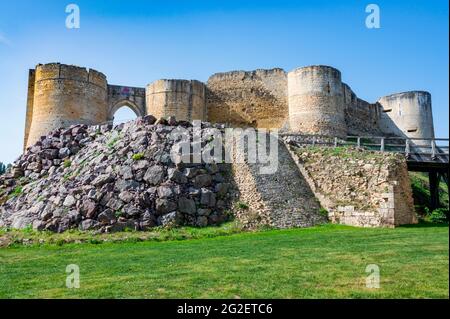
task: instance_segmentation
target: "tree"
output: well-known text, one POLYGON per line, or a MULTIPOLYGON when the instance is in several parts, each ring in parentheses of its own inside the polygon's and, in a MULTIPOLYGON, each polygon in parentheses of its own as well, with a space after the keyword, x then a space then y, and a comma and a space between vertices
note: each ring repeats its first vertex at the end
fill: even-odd
POLYGON ((1 161, 0 163, 0 175, 4 174, 6 171, 6 167, 1 161))

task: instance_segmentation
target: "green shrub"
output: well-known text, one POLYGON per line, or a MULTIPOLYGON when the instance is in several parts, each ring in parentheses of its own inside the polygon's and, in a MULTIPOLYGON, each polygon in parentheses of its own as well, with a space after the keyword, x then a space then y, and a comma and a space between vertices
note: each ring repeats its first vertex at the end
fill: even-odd
POLYGON ((27 225, 24 229, 23 227, 22 231, 26 234, 29 234, 33 232, 33 229, 32 224, 27 225))
POLYGON ((95 238, 91 238, 87 241, 91 244, 95 244, 94 245, 100 244, 103 242, 100 240, 95 238))
POLYGON ((108 148, 112 149, 116 143, 120 140, 120 136, 118 135, 111 137, 110 139, 107 143, 108 148))
POLYGON ((63 163, 64 168, 67 168, 71 166, 72 162, 70 160, 66 159, 65 159, 63 163))
POLYGON ((10 197, 16 197, 22 194, 23 190, 22 186, 17 186, 10 195, 10 197))
POLYGON ((136 153, 138 154, 134 154, 132 157, 133 160, 136 161, 140 160, 144 158, 144 154, 142 153, 136 153))
POLYGON ((56 245, 59 246, 63 246, 65 244, 65 240, 63 239, 57 239, 55 242, 56 245))
POLYGON ((323 216, 328 218, 328 214, 329 214, 327 210, 325 208, 321 207, 319 210, 319 214, 323 216))
POLYGON ((448 208, 439 208, 434 210, 428 215, 428 217, 430 222, 437 223, 448 223, 449 219, 449 212, 448 208))
MULTIPOLYGON (((431 213, 429 209, 430 205, 431 197, 429 187, 429 178, 427 173, 419 172, 409 172, 411 183, 416 210, 421 217, 429 217, 430 213, 431 213)), ((448 194, 448 188, 445 182, 441 181, 439 184, 439 202, 440 206, 445 207, 449 207, 448 194)))
POLYGON ((249 205, 243 202, 237 202, 237 207, 240 209, 247 210, 249 209, 249 205))

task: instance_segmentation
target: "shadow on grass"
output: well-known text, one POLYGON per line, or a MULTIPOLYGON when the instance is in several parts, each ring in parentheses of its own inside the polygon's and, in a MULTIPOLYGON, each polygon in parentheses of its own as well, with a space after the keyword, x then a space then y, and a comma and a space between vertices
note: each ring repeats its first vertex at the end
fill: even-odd
POLYGON ((403 225, 399 226, 398 228, 422 228, 439 227, 449 227, 449 224, 447 223, 434 223, 426 221, 421 221, 417 224, 415 224, 403 225))

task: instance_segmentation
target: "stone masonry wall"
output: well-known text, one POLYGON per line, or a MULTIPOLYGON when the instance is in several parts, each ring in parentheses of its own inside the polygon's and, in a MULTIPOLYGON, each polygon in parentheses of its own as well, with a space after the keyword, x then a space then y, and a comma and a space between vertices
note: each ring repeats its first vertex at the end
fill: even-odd
POLYGON ((341 74, 339 70, 326 66, 311 66, 296 69, 288 73, 289 118, 290 127, 291 131, 306 133, 332 136, 345 137, 347 133, 347 129, 345 119, 341 74))
POLYGON ((35 82, 35 71, 36 70, 33 69, 29 70, 28 85, 27 101, 26 112, 25 128, 24 141, 24 149, 27 144, 33 113, 34 98, 35 82))
POLYGON ((28 108, 32 106, 32 115, 29 127, 29 133, 25 138, 27 142, 26 147, 33 144, 49 132, 60 127, 66 127, 77 124, 89 124, 89 125, 101 123, 107 121, 107 84, 106 77, 102 74, 94 70, 56 63, 41 65, 36 66, 35 74, 34 93, 32 105, 28 104, 28 108))
POLYGON ((113 85, 108 85, 108 120, 113 120, 115 112, 122 107, 125 106, 129 107, 136 115, 141 117, 146 115, 146 92, 145 88, 132 87, 113 85))
MULTIPOLYGON (((380 121, 380 127, 383 132, 400 136, 407 136, 413 138, 434 138, 434 130, 432 110, 431 99, 431 94, 424 91, 413 91, 394 94, 380 98, 378 102, 382 110, 380 121)), ((416 143, 421 144, 418 140, 416 143)))
POLYGON ((325 222, 327 218, 319 214, 320 205, 314 194, 298 169, 294 160, 283 142, 279 140, 276 161, 278 165, 276 171, 271 174, 262 174, 260 168, 267 167, 268 163, 250 163, 245 151, 234 150, 234 158, 232 166, 232 175, 238 194, 239 201, 248 207, 243 208, 237 207, 237 218, 247 226, 251 228, 257 225, 267 225, 278 228, 301 227, 309 227, 325 222))
POLYGON ((179 120, 185 120, 189 121, 196 120, 205 120, 206 116, 205 97, 205 85, 201 82, 193 80, 192 81, 184 80, 158 80, 148 85, 146 91, 146 103, 147 113, 157 117, 158 118, 163 117, 174 116, 179 120))
POLYGON ((214 123, 225 123, 229 126, 240 127, 274 128, 309 134, 344 137, 348 135, 393 136, 431 138, 434 134, 430 94, 423 91, 404 92, 383 97, 377 103, 370 103, 358 98, 348 85, 342 82, 340 71, 329 66, 317 65, 297 68, 288 73, 278 68, 268 70, 236 71, 213 74, 206 84, 195 80, 158 80, 143 88, 109 85, 104 74, 91 69, 57 63, 40 64, 30 71, 29 78, 24 140, 24 149, 55 128, 81 124, 93 125, 112 120, 115 112, 122 106, 128 106, 139 116, 151 114, 158 118, 174 116, 179 120, 207 120, 214 123))
POLYGON ((413 202, 411 187, 409 181, 405 159, 400 154, 370 152, 357 149, 335 148, 300 147, 302 148, 291 147, 292 152, 296 154, 300 170, 324 208, 328 211, 330 220, 335 223, 357 226, 370 227, 393 227, 404 224, 417 223, 413 202))
POLYGON ((345 111, 345 119, 347 126, 347 135, 359 135, 382 136, 383 134, 379 127, 381 109, 378 103, 373 104, 359 98, 356 95, 347 84, 343 83, 343 91, 345 111))
POLYGON ((208 110, 208 120, 211 122, 228 123, 234 126, 244 127, 249 126, 263 128, 281 128, 286 122, 288 117, 287 94, 287 80, 286 73, 281 69, 270 69, 272 70, 240 71, 236 71, 216 74, 210 77, 207 83, 207 87, 206 102, 208 110))

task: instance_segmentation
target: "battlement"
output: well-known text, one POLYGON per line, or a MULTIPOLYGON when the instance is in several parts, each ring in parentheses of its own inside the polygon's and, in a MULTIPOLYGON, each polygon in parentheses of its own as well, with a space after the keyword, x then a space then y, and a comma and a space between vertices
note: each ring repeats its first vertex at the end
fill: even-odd
POLYGON ((157 117, 175 116, 179 120, 205 120, 240 127, 252 127, 287 130, 305 133, 345 137, 349 134, 395 135, 399 136, 433 138, 434 134, 430 93, 423 91, 402 92, 385 96, 373 103, 360 99, 349 85, 343 82, 341 72, 334 67, 323 65, 314 65, 296 68, 288 73, 280 68, 214 73, 205 84, 197 80, 165 79, 157 80, 142 88, 113 85, 108 84, 106 75, 93 69, 57 63, 38 64, 29 74, 29 78, 24 146, 31 145, 50 130, 75 124, 97 124, 113 120, 115 112, 123 106, 128 106, 139 116, 151 114, 157 117))
POLYGON ((98 85, 106 89, 107 81, 106 76, 102 73, 93 69, 89 69, 72 65, 68 65, 57 63, 49 63, 47 64, 38 64, 35 69, 36 73, 36 81, 47 80, 60 80, 62 79, 86 82, 98 85))
POLYGON ((270 69, 257 69, 253 71, 235 70, 237 71, 222 72, 216 73, 211 76, 210 76, 209 80, 213 81, 230 79, 231 78, 240 78, 242 79, 249 78, 251 79, 257 77, 266 77, 272 75, 286 74, 286 73, 283 69, 279 68, 274 68, 270 69))

